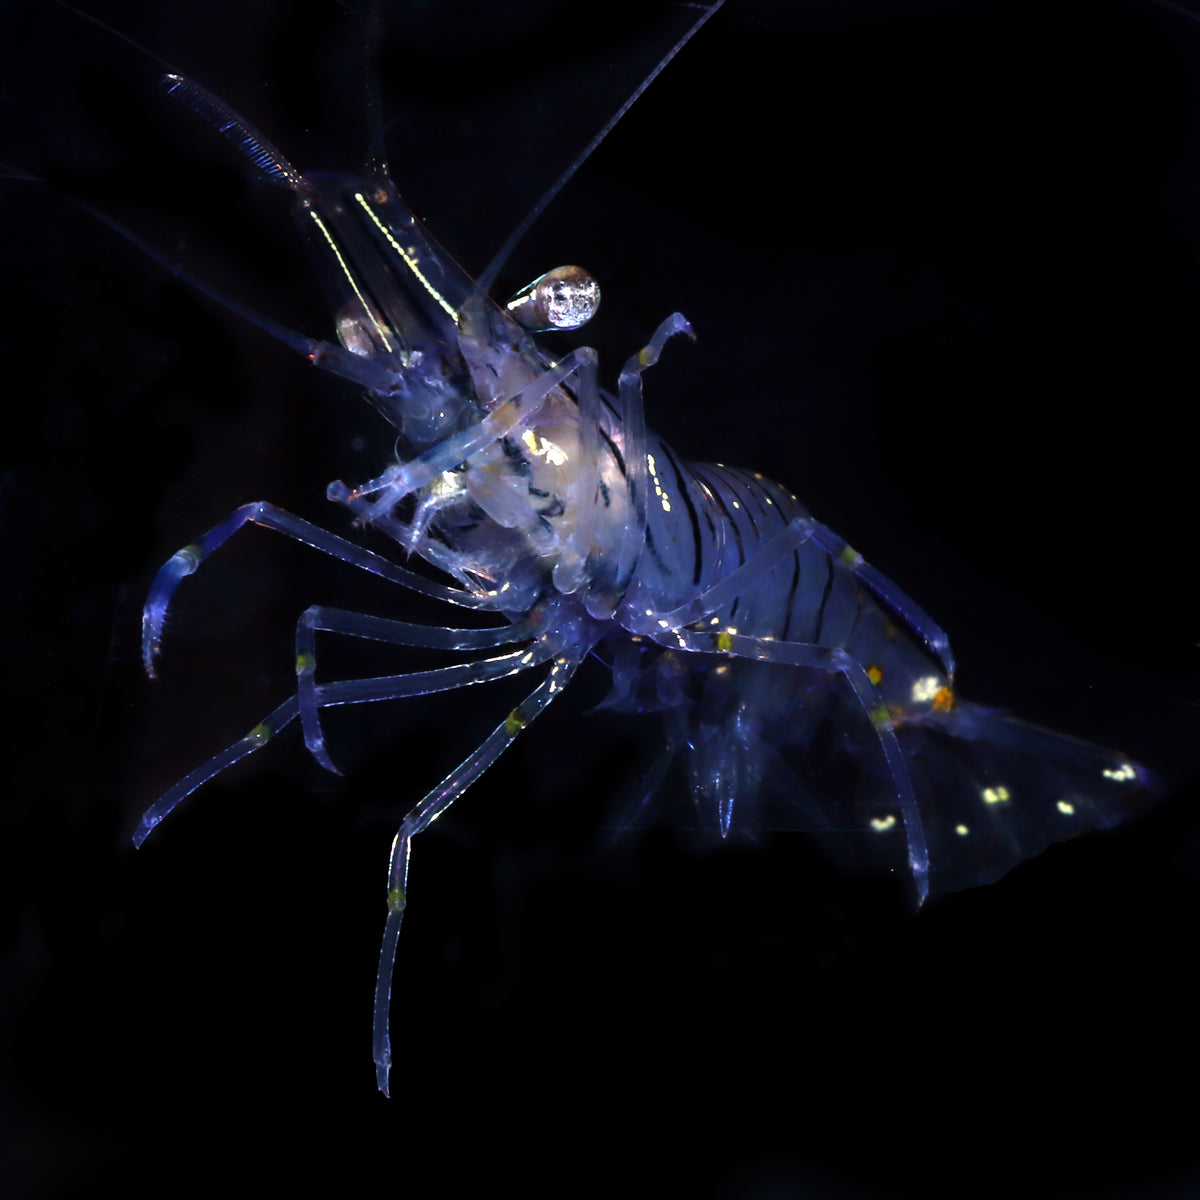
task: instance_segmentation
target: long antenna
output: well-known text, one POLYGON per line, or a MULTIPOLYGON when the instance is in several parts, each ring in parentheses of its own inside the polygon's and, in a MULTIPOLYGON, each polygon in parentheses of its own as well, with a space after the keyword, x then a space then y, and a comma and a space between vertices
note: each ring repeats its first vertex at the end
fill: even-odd
POLYGON ((477 280, 477 292, 484 294, 489 293, 496 277, 514 250, 538 218, 644 92, 679 52, 719 9, 725 0, 716 0, 665 55, 584 149, 539 199, 502 245, 500 249, 477 280))

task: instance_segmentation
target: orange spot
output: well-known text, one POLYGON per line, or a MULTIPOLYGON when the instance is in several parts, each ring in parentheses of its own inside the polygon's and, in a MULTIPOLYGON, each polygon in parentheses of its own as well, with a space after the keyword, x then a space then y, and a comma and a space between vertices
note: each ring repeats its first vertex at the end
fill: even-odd
POLYGON ((952 708, 954 701, 954 694, 951 688, 944 685, 938 689, 933 698, 932 703, 932 708, 938 712, 947 712, 952 708))
POLYGON ((867 675, 871 683, 876 686, 880 683, 883 677, 883 673, 882 668, 877 665, 872 665, 867 668, 867 675))

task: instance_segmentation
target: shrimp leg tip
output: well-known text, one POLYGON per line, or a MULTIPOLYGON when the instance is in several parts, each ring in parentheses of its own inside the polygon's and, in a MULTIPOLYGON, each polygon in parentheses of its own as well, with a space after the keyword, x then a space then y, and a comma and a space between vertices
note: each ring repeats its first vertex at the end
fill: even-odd
POLYGON ((391 1062, 390 1047, 384 1050, 384 1054, 376 1063, 377 1088, 385 1097, 390 1099, 389 1081, 391 1062))
POLYGON ((131 840, 135 848, 140 848, 146 839, 158 823, 158 820, 148 820, 144 817, 139 823, 132 836, 131 840))
POLYGON ((203 546, 193 543, 177 551, 160 569, 152 585, 142 616, 142 652, 143 666, 150 678, 156 678, 153 662, 160 649, 163 629, 169 604, 180 581, 194 572, 207 553, 203 546))
POLYGON ((916 894, 917 910, 923 908, 929 898, 930 891, 928 869, 927 864, 910 863, 916 894))

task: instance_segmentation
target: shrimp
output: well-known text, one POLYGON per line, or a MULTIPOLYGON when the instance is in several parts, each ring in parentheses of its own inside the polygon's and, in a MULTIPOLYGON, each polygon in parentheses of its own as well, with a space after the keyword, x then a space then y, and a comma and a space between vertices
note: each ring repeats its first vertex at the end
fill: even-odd
POLYGON ((261 175, 293 193, 334 294, 337 341, 303 337, 262 318, 266 331, 329 372, 360 387, 394 431, 396 456, 371 476, 330 485, 329 498, 350 511, 364 539, 348 539, 265 502, 251 501, 171 557, 153 583, 143 619, 143 657, 152 674, 161 655, 177 586, 245 524, 263 525, 430 601, 504 618, 501 624, 426 625, 319 605, 305 610, 296 628, 296 690, 243 737, 186 776, 147 811, 134 838, 139 843, 190 792, 295 723, 319 764, 337 770, 324 710, 527 676, 527 691, 464 762, 411 810, 393 844, 385 937, 377 983, 375 1056, 379 1086, 386 1092, 392 1054, 387 1028, 393 956, 406 905, 410 842, 447 808, 563 690, 590 654, 607 662, 614 678, 607 706, 621 713, 661 713, 667 745, 649 783, 680 761, 701 817, 723 838, 740 826, 822 828, 860 853, 908 864, 916 897, 991 881, 1051 841, 1120 820, 1151 790, 1149 774, 1130 758, 985 710, 960 696, 948 637, 930 615, 786 489, 760 473, 686 460, 649 427, 644 409, 659 358, 685 354, 692 327, 680 313, 667 317, 618 373, 615 395, 601 389, 602 364, 588 347, 552 353, 489 297, 489 271, 478 284, 458 268, 404 204, 384 166, 363 177, 331 179, 302 173, 266 138, 196 82, 172 75, 166 88, 233 139, 261 175), (451 666, 367 678, 325 679, 317 634, 468 656, 451 666), (404 556, 425 560, 443 580, 419 572, 404 556))

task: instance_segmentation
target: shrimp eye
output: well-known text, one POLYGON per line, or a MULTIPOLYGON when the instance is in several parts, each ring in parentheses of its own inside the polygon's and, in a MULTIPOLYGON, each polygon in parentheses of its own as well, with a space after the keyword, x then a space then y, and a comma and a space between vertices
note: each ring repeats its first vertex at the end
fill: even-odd
POLYGON ((519 290, 503 307, 522 327, 533 332, 576 329, 587 323, 597 311, 600 300, 600 287, 594 278, 582 268, 567 265, 556 268, 540 276, 519 290))

